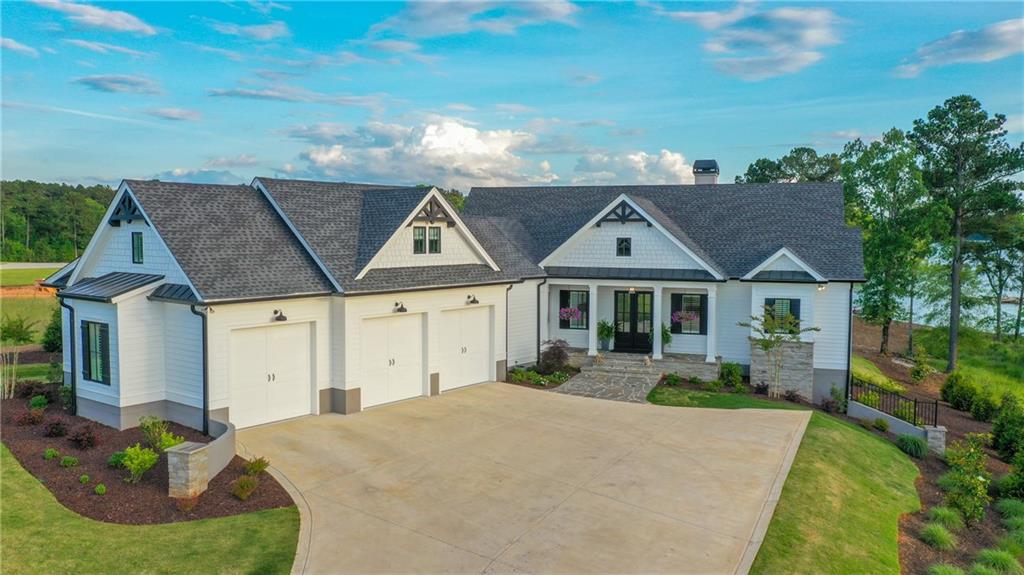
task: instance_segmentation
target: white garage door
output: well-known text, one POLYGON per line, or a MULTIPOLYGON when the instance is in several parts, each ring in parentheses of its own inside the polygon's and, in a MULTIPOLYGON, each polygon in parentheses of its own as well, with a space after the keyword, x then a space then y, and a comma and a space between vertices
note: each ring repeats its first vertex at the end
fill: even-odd
POLYGON ((241 428, 308 414, 312 412, 312 400, 310 326, 307 322, 277 326, 236 330, 231 333, 230 397, 229 418, 236 427, 241 428))
POLYGON ((490 367, 494 364, 491 348, 492 329, 491 322, 491 309, 487 307, 475 307, 462 310, 443 312, 441 318, 441 338, 439 343, 442 361, 440 373, 440 388, 443 391, 490 380, 490 367))
POLYGON ((403 315, 363 320, 361 328, 361 375, 360 379, 362 408, 424 395, 424 383, 422 320, 420 314, 403 315))

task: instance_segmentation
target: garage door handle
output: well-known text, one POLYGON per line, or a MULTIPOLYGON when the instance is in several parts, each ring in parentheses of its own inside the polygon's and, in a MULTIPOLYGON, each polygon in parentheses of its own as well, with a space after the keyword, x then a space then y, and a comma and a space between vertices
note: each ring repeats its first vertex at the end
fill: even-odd
POLYGON ((270 374, 267 374, 267 381, 269 382, 271 381, 271 377, 270 374))
POLYGON ((276 373, 275 373, 271 375, 272 379, 272 381, 276 381, 276 373))

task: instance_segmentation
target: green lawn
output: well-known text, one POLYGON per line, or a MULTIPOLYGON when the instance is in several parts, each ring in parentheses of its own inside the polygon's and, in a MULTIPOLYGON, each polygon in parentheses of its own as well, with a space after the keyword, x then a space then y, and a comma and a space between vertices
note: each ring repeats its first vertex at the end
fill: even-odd
MULTIPOLYGON (((967 328, 960 330, 959 341, 958 363, 960 370, 981 386, 998 397, 1007 392, 1012 392, 1024 400, 1024 338, 1017 341, 1007 338, 997 343, 990 334, 967 328)), ((931 364, 937 369, 945 370, 948 356, 948 334, 945 328, 924 328, 915 331, 915 344, 923 346, 932 358, 931 364)))
POLYGON ((52 274, 60 268, 34 268, 32 269, 0 269, 0 286, 12 286, 33 285, 37 279, 44 279, 52 274))
POLYGON ((881 370, 871 361, 866 358, 856 355, 851 356, 851 367, 854 377, 864 381, 870 382, 879 387, 899 393, 903 392, 905 389, 902 385, 885 376, 881 370))
POLYGON ((48 381, 50 374, 50 364, 38 363, 36 364, 19 364, 17 370, 17 380, 23 380, 48 381))
POLYGON ((230 517, 162 525, 134 526, 103 523, 79 516, 61 505, 40 483, 20 466, 7 448, 3 447, 1 452, 3 497, 0 519, 3 535, 0 545, 0 558, 5 574, 68 573, 87 574, 130 573, 289 573, 292 564, 298 538, 299 514, 295 508, 277 509, 230 517))
MULTIPOLYGON (((819 412, 814 411, 795 459, 764 541, 751 571, 755 574, 824 573, 899 573, 898 522, 900 515, 919 511, 920 504, 914 484, 918 471, 916 466, 892 444, 864 430, 819 412)), ((729 408, 771 408, 800 409, 795 405, 771 401, 741 394, 719 394, 676 389, 656 388, 648 398, 653 403, 678 406, 729 408)))
POLYGON ((32 328, 35 333, 37 344, 41 339, 42 335, 50 321, 53 312, 59 305, 56 297, 9 297, 0 302, 0 316, 5 317, 23 317, 32 324, 32 328))

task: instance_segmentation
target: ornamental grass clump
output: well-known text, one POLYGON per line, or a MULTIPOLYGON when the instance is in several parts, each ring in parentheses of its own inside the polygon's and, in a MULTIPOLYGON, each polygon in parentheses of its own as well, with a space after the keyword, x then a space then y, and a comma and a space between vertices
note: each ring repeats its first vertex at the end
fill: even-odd
POLYGON ((958 531, 964 527, 964 522, 958 511, 944 506, 937 506, 930 509, 927 514, 928 519, 932 522, 943 526, 952 532, 958 531))
POLYGON ((264 473, 270 466, 269 460, 264 457, 259 457, 248 461, 245 465, 245 471, 246 475, 257 477, 264 473))
POLYGON ((1012 498, 1001 498, 994 505, 995 509, 999 512, 1000 516, 1004 518, 1019 517, 1024 517, 1024 500, 1012 498))
POLYGON ((923 542, 932 547, 939 550, 952 550, 956 545, 956 541, 954 536, 944 527, 937 523, 928 523, 921 531, 920 538, 923 542))
POLYGON ((964 575, 964 571, 956 566, 945 564, 936 564, 929 567, 927 571, 927 575, 964 575))
POLYGON ((253 493, 259 485, 259 481, 257 477, 250 475, 242 475, 235 480, 232 484, 232 494, 241 501, 247 500, 253 493))
POLYGON ((897 437, 896 444, 899 449, 910 456, 918 459, 922 459, 928 450, 926 442, 918 437, 907 434, 902 434, 897 437))
POLYGON ((1016 529, 1017 530, 1012 530, 1004 537, 999 540, 998 545, 999 548, 1010 553, 1015 557, 1024 557, 1024 530, 1016 529))
POLYGON ((1013 555, 1006 551, 998 549, 986 549, 979 552, 975 561, 975 565, 981 565, 993 570, 995 572, 1004 575, 1019 575, 1024 573, 1024 569, 1018 561, 1013 555))

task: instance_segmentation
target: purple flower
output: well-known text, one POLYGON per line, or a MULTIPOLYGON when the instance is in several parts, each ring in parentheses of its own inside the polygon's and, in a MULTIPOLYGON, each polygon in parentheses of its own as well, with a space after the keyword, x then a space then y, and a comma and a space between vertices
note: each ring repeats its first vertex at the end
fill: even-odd
POLYGON ((690 311, 689 312, 677 311, 672 313, 671 318, 671 323, 678 324, 686 322, 693 322, 699 320, 699 313, 690 311))
POLYGON ((562 320, 578 320, 582 319, 582 311, 577 308, 566 307, 559 309, 559 318, 562 320))

